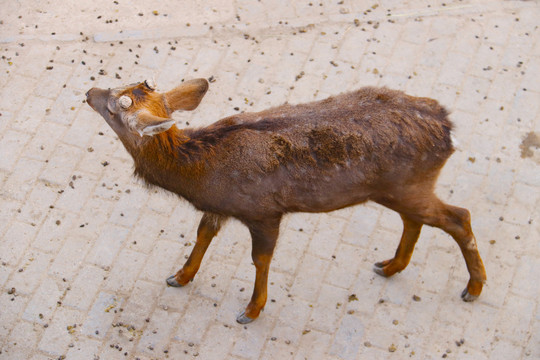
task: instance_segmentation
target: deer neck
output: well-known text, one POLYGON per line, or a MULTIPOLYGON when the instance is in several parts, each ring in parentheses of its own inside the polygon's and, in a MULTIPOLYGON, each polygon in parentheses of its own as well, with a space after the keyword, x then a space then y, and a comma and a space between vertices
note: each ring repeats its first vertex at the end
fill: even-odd
POLYGON ((175 193, 189 200, 196 194, 204 162, 199 154, 191 154, 186 144, 191 140, 183 131, 174 126, 165 132, 149 137, 145 137, 137 139, 140 143, 134 146, 125 146, 133 157, 135 164, 135 175, 144 181, 147 185, 160 187, 164 189, 175 193))

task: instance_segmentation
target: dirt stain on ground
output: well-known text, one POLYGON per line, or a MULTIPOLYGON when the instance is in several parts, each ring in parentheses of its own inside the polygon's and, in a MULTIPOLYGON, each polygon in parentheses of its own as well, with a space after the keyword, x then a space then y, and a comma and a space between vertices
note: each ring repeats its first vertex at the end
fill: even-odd
POLYGON ((523 139, 521 144, 520 145, 521 153, 521 157, 524 158, 530 158, 534 156, 534 151, 532 150, 539 149, 540 147, 540 137, 539 133, 535 132, 529 132, 523 139))

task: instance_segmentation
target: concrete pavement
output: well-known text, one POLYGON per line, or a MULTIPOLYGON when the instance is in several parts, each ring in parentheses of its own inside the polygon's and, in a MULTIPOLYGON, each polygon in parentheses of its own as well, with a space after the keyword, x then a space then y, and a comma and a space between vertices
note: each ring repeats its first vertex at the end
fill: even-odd
POLYGON ((0 20, 0 359, 405 359, 540 359, 540 241, 540 38, 538 1, 350 1, 213 0, 205 1, 94 1, 88 3, 51 1, 5 2, 0 20), (372 263, 392 257, 401 233, 400 216, 372 203, 327 214, 296 214, 286 217, 270 272, 269 301, 259 320, 245 327, 237 324, 234 317, 249 302, 254 278, 248 230, 236 222, 228 223, 211 245, 195 281, 182 289, 165 287, 165 278, 182 266, 193 245, 200 215, 188 204, 162 192, 149 191, 131 177, 132 160, 103 120, 84 103, 84 93, 93 86, 116 87, 154 76, 160 90, 168 90, 184 79, 202 77, 211 79, 210 90, 196 112, 177 114, 178 126, 203 126, 240 111, 257 111, 286 102, 301 103, 369 85, 389 86, 416 95, 435 98, 451 110, 460 146, 441 174, 437 192, 444 201, 468 208, 489 279, 482 295, 475 303, 463 303, 458 295, 469 279, 459 248, 446 233, 425 226, 408 269, 388 280, 371 272, 372 263))

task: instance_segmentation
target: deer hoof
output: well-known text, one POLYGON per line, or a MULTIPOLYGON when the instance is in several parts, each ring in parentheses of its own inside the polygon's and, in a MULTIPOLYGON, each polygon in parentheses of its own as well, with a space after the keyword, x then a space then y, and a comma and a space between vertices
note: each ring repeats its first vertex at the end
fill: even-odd
POLYGON ((250 323, 256 319, 249 318, 248 315, 247 317, 244 310, 241 314, 239 314, 236 320, 239 324, 246 324, 250 323))
POLYGON ((382 262, 378 262, 373 265, 373 271, 377 274, 384 277, 388 277, 389 276, 385 274, 383 268, 386 265, 382 262))
POLYGON ((478 296, 470 294, 467 288, 465 288, 461 294, 461 297, 463 301, 467 302, 471 302, 477 299, 478 297, 478 296))
POLYGON ((166 281, 169 286, 176 287, 181 287, 184 285, 179 284, 176 279, 175 275, 170 275, 166 280, 166 281))

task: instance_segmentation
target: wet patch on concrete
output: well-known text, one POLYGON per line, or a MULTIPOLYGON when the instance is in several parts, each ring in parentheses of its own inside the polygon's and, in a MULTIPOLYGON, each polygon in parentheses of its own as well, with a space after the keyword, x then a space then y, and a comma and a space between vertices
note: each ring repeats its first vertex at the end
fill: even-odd
POLYGON ((521 153, 521 158, 532 158, 535 154, 535 150, 540 149, 540 134, 536 132, 528 132, 523 139, 520 145, 521 153))

